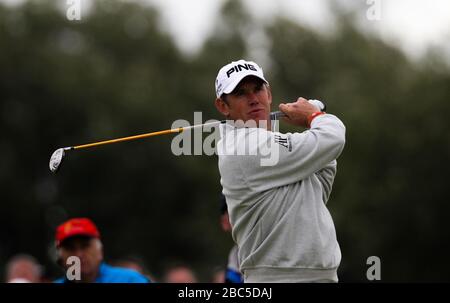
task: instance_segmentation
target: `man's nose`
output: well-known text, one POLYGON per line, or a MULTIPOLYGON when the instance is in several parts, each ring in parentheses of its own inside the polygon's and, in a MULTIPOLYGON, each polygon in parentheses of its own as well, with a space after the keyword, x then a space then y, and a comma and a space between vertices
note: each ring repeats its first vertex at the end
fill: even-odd
POLYGON ((74 249, 72 253, 74 254, 72 255, 80 258, 83 257, 84 253, 84 249, 80 248, 76 248, 78 249, 74 249))
POLYGON ((248 93, 247 94, 247 98, 250 105, 255 105, 259 103, 259 101, 256 94, 254 92, 250 92, 248 93))

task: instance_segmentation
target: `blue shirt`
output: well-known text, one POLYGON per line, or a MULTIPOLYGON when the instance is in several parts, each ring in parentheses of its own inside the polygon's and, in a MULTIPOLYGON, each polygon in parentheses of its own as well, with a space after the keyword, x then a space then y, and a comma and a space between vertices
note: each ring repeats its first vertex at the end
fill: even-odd
POLYGON ((244 281, 243 277, 241 273, 234 270, 230 268, 227 268, 225 274, 225 283, 244 283, 244 281))
MULTIPOLYGON (((117 267, 113 267, 105 263, 101 263, 99 269, 99 273, 94 283, 151 283, 150 279, 139 273, 133 270, 117 267)), ((72 282, 66 279, 66 277, 62 277, 62 278, 55 280, 54 283, 68 283, 72 282)))

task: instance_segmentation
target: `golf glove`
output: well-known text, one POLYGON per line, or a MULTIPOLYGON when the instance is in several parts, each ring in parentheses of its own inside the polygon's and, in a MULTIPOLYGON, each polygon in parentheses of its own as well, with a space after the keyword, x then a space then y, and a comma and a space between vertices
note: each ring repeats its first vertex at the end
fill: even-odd
POLYGON ((311 99, 307 101, 309 102, 309 103, 315 106, 321 111, 326 111, 326 105, 321 101, 315 99, 311 99))

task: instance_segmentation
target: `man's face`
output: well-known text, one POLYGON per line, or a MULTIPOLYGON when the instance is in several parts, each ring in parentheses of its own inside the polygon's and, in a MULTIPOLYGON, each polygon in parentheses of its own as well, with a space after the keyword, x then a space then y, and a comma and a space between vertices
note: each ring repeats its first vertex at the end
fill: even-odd
POLYGON ((256 77, 250 76, 243 79, 233 91, 229 94, 227 94, 224 101, 224 97, 216 99, 216 108, 229 119, 246 121, 253 120, 256 122, 269 120, 270 108, 272 101, 271 93, 269 87, 260 79, 256 77))
POLYGON ((38 265, 29 260, 22 259, 17 261, 12 264, 7 273, 6 281, 17 279, 23 279, 27 280, 32 283, 38 283, 40 278, 39 270, 38 265))
POLYGON ((92 276, 97 274, 99 267, 100 263, 102 262, 103 256, 102 246, 100 240, 95 238, 82 236, 74 236, 63 241, 60 248, 61 256, 64 266, 69 266, 73 264, 67 265, 67 259, 71 256, 75 256, 80 258, 82 280, 84 276, 92 276))
POLYGON ((164 281, 167 283, 196 283, 197 281, 193 272, 188 268, 183 266, 178 266, 180 267, 173 268, 166 273, 164 281))

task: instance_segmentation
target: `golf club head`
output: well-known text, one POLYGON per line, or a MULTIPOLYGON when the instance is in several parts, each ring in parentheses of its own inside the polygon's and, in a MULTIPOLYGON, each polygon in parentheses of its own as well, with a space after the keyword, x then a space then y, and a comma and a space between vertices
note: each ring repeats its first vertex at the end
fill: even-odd
POLYGON ((56 150, 55 150, 52 155, 50 159, 49 166, 50 170, 54 173, 58 170, 65 155, 65 150, 64 148, 60 148, 56 150))

